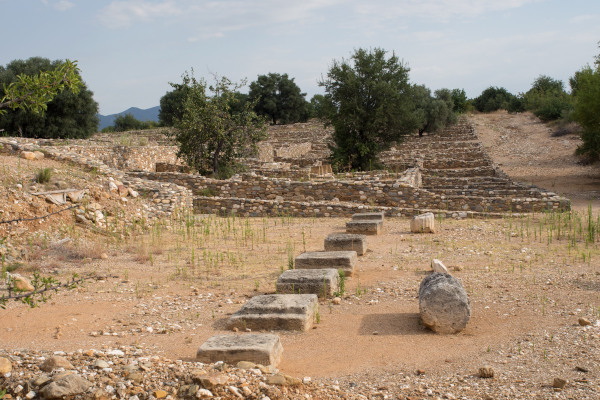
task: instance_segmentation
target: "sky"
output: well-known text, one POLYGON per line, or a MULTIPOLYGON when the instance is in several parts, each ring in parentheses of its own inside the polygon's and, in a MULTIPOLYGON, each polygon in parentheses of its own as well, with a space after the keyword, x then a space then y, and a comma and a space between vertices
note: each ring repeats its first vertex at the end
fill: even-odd
POLYGON ((213 75, 225 76, 234 81, 255 81, 257 76, 270 73, 288 74, 309 98, 324 91, 317 82, 323 78, 334 60, 348 59, 356 49, 378 47, 396 55, 410 68, 410 82, 431 88, 465 89, 468 97, 474 98, 489 86, 503 87, 515 94, 527 91, 538 76, 546 75, 563 81, 568 89, 568 78, 600 54, 600 0, 242 0, 0 0, 0 12, 3 34, 0 43, 0 65, 4 66, 13 60, 38 56, 48 58, 77 60, 83 79, 99 104, 100 114, 107 115, 123 111, 130 107, 147 108, 159 105, 160 98, 171 89, 169 82, 181 82, 182 73, 193 69, 196 76, 211 80, 213 75))

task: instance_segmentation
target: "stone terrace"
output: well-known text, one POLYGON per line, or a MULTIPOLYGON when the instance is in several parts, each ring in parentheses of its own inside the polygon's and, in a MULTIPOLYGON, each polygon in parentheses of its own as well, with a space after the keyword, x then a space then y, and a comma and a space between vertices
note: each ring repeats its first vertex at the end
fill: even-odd
POLYGON ((507 212, 531 212, 569 208, 569 200, 542 189, 513 182, 494 164, 485 151, 471 125, 460 123, 438 134, 420 137, 415 134, 381 155, 382 161, 394 172, 378 171, 321 176, 311 175, 311 168, 320 170, 329 153, 327 146, 331 132, 324 129, 320 123, 313 121, 309 123, 270 127, 270 139, 261 144, 257 158, 244 161, 253 171, 227 180, 216 180, 198 175, 175 172, 154 172, 158 165, 173 165, 177 163, 175 146, 160 139, 160 133, 154 133, 136 145, 142 138, 129 133, 123 134, 133 145, 123 146, 123 136, 96 136, 90 141, 4 139, 5 143, 21 149, 41 148, 49 156, 82 164, 122 180, 140 190, 149 189, 161 214, 169 213, 177 207, 193 205, 199 212, 224 214, 237 213, 244 216, 283 215, 310 216, 350 216, 356 212, 381 211, 390 216, 412 216, 429 210, 452 217, 501 214, 507 212))

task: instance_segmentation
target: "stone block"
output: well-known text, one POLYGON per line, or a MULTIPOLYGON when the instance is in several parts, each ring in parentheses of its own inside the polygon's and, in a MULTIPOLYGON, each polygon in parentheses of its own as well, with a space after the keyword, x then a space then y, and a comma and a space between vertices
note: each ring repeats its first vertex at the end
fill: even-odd
POLYGON ((216 335, 211 337, 199 347, 196 355, 196 359, 201 362, 210 363, 221 361, 232 364, 242 361, 246 361, 267 366, 271 365, 275 367, 280 363, 283 349, 278 335, 272 334, 244 334, 242 335, 216 335))
POLYGON ((371 213, 357 213, 352 215, 352 220, 355 221, 367 220, 372 221, 381 221, 383 224, 384 218, 384 213, 382 212, 375 212, 371 213))
POLYGON ((446 273, 433 273, 422 280, 419 290, 419 310, 423 324, 438 333, 456 333, 462 331, 466 326, 470 319, 471 311, 470 302, 467 293, 459 280, 446 273))
POLYGON ((326 268, 341 269, 344 271, 346 276, 352 276, 357 260, 357 255, 356 251, 324 251, 322 252, 309 252, 303 253, 296 257, 295 262, 295 269, 321 269, 326 268))
POLYGON ((333 233, 328 235, 325 240, 324 247, 326 251, 356 251, 357 255, 361 256, 365 254, 367 250, 367 245, 366 236, 361 234, 333 233))
POLYGON ((367 220, 353 220, 346 223, 346 233, 352 233, 368 235, 377 235, 381 233, 382 229, 382 222, 374 220, 373 221, 367 220))
POLYGON ((306 331, 312 327, 314 314, 318 309, 318 299, 316 294, 274 294, 272 295, 262 295, 256 296, 249 300, 240 310, 233 314, 227 323, 230 329, 237 328, 241 330, 248 328, 252 330, 277 330, 306 331))
POLYGON ((410 224, 410 228, 411 232, 416 233, 435 233, 435 217, 433 213, 429 212, 424 214, 418 215, 412 218, 410 224))
POLYGON ((332 268, 324 269, 301 269, 287 270, 280 275, 277 281, 277 293, 315 294, 319 297, 331 297, 339 288, 339 274, 337 270, 332 268))

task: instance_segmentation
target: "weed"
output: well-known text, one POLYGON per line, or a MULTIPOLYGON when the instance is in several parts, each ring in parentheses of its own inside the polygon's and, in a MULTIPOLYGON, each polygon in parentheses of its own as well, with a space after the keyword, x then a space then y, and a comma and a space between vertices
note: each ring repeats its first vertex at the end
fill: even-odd
POLYGON ((50 168, 42 168, 37 172, 36 177, 36 182, 41 184, 49 182, 51 179, 52 173, 52 169, 50 168))

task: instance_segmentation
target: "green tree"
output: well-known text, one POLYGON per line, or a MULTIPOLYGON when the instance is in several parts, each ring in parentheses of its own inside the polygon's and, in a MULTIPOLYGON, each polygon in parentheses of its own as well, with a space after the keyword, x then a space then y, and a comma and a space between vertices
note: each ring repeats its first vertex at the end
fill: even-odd
POLYGON ((452 89, 451 93, 452 101, 454 106, 453 111, 458 114, 461 114, 466 112, 469 104, 468 99, 466 93, 463 89, 452 89))
POLYGON ((308 113, 307 102, 305 98, 306 93, 301 93, 301 91, 294 81, 294 78, 289 78, 287 74, 270 73, 267 75, 260 75, 257 80, 250 84, 249 101, 255 102, 254 110, 259 115, 265 116, 271 120, 274 125, 278 123, 285 124, 306 121, 308 117, 308 113))
POLYGON ((425 132, 433 133, 441 130, 447 126, 456 122, 456 115, 453 110, 454 108, 452 93, 449 89, 440 89, 435 91, 435 95, 433 98, 429 89, 423 85, 414 85, 411 90, 415 107, 415 113, 418 123, 417 127, 420 136, 425 132))
POLYGON ((577 154, 586 156, 592 161, 596 161, 600 160, 600 54, 596 58, 594 68, 587 66, 576 73, 574 77, 570 80, 574 97, 574 104, 573 119, 581 125, 583 130, 581 136, 583 143, 577 148, 577 154))
POLYGON ((184 82, 180 84, 176 83, 170 83, 174 90, 168 92, 160 98, 159 123, 162 126, 173 126, 177 120, 181 119, 183 112, 183 105, 187 97, 189 88, 189 83, 184 80, 189 78, 185 76, 183 76, 184 82))
POLYGON ((338 169, 348 168, 366 170, 378 166, 378 154, 393 142, 402 140, 403 136, 417 129, 418 121, 414 113, 414 106, 409 83, 409 69, 393 54, 388 58, 385 50, 378 48, 368 50, 362 49, 356 50, 349 60, 333 61, 326 78, 318 83, 325 88, 325 99, 327 103, 327 121, 334 127, 332 154, 332 163, 338 169))
POLYGON ((98 105, 93 99, 93 94, 82 81, 76 63, 58 60, 52 62, 46 58, 34 57, 27 60, 14 60, 5 67, 0 67, 0 82, 2 86, 0 93, 0 129, 4 129, 9 134, 40 138, 86 138, 98 129, 98 105))
POLYGON ((541 74, 532 84, 530 90, 523 95, 523 107, 527 110, 531 111, 543 121, 557 120, 568 114, 572 107, 572 101, 571 97, 564 89, 563 82, 541 74))
POLYGON ((256 143, 265 136, 265 121, 252 110, 254 103, 248 102, 242 107, 238 106, 241 99, 235 92, 245 85, 245 81, 237 85, 224 77, 215 79, 214 85, 208 86, 204 80, 195 78, 192 73, 184 73, 183 80, 184 84, 187 88, 187 96, 184 103, 182 117, 175 121, 176 132, 174 134, 179 146, 178 156, 186 161, 188 165, 204 174, 212 173, 216 177, 226 177, 232 174, 236 166, 235 162, 236 158, 249 154, 256 150, 256 143))
POLYGON ((490 112, 502 109, 508 110, 510 102, 515 96, 509 92, 505 88, 489 87, 482 92, 481 95, 473 100, 473 104, 478 111, 483 112, 490 112))
POLYGON ((318 94, 314 94, 310 101, 312 112, 311 117, 313 117, 321 119, 325 119, 328 114, 328 109, 327 111, 328 104, 324 95, 318 94))

